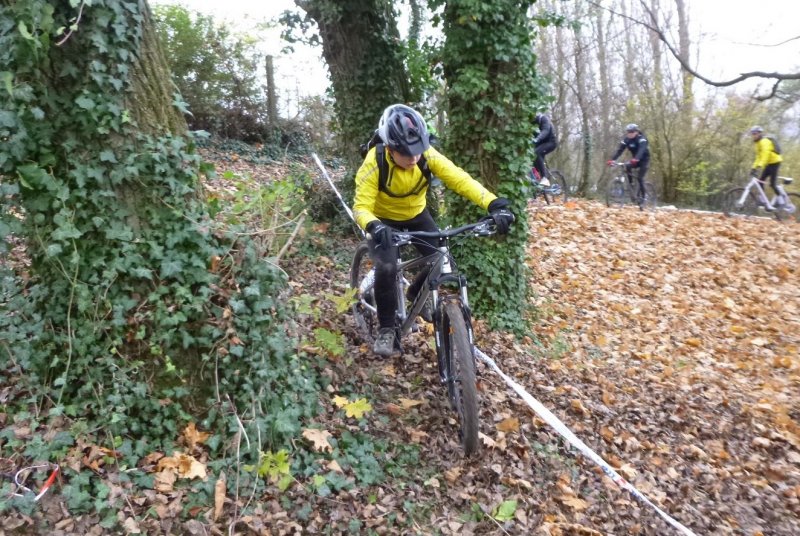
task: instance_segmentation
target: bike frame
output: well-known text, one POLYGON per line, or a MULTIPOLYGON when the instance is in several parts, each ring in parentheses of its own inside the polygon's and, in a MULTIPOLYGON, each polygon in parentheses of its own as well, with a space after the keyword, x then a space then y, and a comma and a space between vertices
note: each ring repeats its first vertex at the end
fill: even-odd
POLYGON ((750 193, 751 189, 755 188, 757 191, 757 197, 768 209, 775 210, 774 202, 777 200, 778 196, 776 193, 771 200, 767 197, 763 183, 757 177, 752 177, 745 187, 742 195, 737 202, 737 206, 742 207, 750 193))
MULTIPOLYGON (((447 376, 444 361, 444 352, 442 336, 442 326, 440 289, 444 284, 455 283, 458 288, 458 300, 467 328, 470 344, 474 345, 469 306, 466 276, 458 272, 451 262, 449 250, 449 238, 471 230, 475 236, 494 234, 489 227, 489 222, 483 221, 444 231, 432 232, 395 233, 395 246, 400 247, 411 244, 414 238, 435 238, 438 242, 437 251, 429 255, 421 256, 404 261, 399 257, 396 287, 398 300, 399 330, 401 338, 411 332, 416 324, 416 319, 429 297, 433 303, 436 350, 440 376, 443 383, 447 383, 453 379, 447 376), (432 265, 429 273, 407 312, 406 288, 410 285, 404 274, 409 270, 422 267, 428 264, 432 265)), ((361 304, 377 315, 376 307, 370 304, 363 297, 374 283, 374 269, 361 280, 359 291, 361 304)))
MULTIPOLYGON (((412 331, 416 319, 428 298, 431 296, 435 308, 438 304, 439 293, 437 288, 442 284, 452 281, 458 283, 460 297, 466 307, 468 300, 465 276, 457 273, 453 275, 449 257, 449 246, 446 238, 440 238, 439 250, 429 255, 417 257, 406 261, 398 260, 397 280, 396 284, 401 335, 406 335, 412 331), (419 292, 412 303, 411 307, 406 315, 407 300, 405 294, 410 283, 405 277, 406 271, 422 267, 431 263, 431 269, 419 292)), ((370 272, 361 282, 360 294, 363 296, 374 283, 374 272, 370 272)), ((362 305, 377 315, 377 308, 361 297, 362 305)), ((410 244, 410 239, 403 238, 399 246, 410 244)))
POLYGON ((615 181, 627 184, 632 191, 635 184, 636 190, 636 194, 638 195, 638 191, 640 187, 638 181, 631 175, 629 176, 625 169, 626 164, 623 162, 615 162, 613 166, 617 168, 616 173, 617 173, 613 180, 615 181))

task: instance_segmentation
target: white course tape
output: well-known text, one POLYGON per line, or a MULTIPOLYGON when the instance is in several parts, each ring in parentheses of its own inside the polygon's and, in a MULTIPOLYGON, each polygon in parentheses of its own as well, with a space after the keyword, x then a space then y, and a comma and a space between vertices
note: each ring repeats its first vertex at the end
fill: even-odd
POLYGON ((493 360, 480 350, 475 348, 476 355, 490 366, 534 411, 574 447, 594 462, 621 488, 626 490, 635 498, 642 503, 651 507, 669 524, 687 536, 697 536, 692 531, 670 516, 653 503, 631 484, 620 475, 605 461, 572 432, 566 426, 563 422, 531 395, 520 385, 502 371, 493 360))
POLYGON ((317 166, 320 170, 323 176, 327 181, 333 190, 350 219, 356 226, 363 237, 365 235, 364 231, 360 228, 355 220, 353 212, 345 202, 340 193, 334 184, 333 181, 316 153, 310 153, 317 166))

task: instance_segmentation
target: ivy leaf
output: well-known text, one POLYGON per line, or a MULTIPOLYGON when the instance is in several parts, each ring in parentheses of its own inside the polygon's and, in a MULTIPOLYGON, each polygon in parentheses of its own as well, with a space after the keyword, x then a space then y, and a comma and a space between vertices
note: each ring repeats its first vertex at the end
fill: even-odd
POLYGON ((179 273, 183 270, 183 264, 179 261, 166 261, 162 263, 160 272, 160 276, 162 279, 167 278, 179 273))
POLYGON ((27 26, 24 21, 20 21, 18 25, 18 29, 19 29, 21 35, 27 40, 34 40, 33 36, 28 29, 27 26))
POLYGON ((497 507, 493 513, 492 517, 499 521, 509 521, 514 519, 514 514, 516 510, 517 504, 517 500, 507 500, 502 503, 497 507))
POLYGON ((101 152, 100 151, 99 158, 100 156, 100 161, 105 162, 116 163, 117 159, 113 151, 111 150, 105 150, 101 152))
POLYGON ((14 74, 8 71, 0 72, 0 79, 5 87, 6 90, 10 96, 13 95, 13 80, 14 74))
POLYGON ((94 109, 96 105, 94 101, 90 98, 86 96, 81 96, 76 99, 75 102, 80 108, 86 110, 90 110, 94 109))

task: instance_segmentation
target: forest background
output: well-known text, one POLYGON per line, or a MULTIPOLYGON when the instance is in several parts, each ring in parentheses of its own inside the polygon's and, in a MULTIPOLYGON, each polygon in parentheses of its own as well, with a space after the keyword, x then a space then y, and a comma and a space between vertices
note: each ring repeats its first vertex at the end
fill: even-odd
MULTIPOLYGON (((471 495, 457 505, 436 504, 451 517, 493 528, 509 490, 533 485, 524 478, 498 483, 487 472, 453 474, 453 433, 443 411, 419 412, 395 403, 432 378, 415 370, 361 368, 364 349, 354 339, 341 282, 353 247, 340 206, 307 158, 312 151, 320 153, 348 197, 360 144, 371 132, 382 109, 391 102, 411 102, 427 115, 447 154, 526 215, 533 115, 550 110, 563 140, 550 162, 566 172, 577 195, 596 196, 608 177, 603 164, 629 120, 639 123, 651 139, 654 157, 653 177, 667 203, 714 208, 719 191, 746 178, 753 152, 746 131, 756 122, 779 135, 790 175, 797 155, 797 76, 789 65, 757 87, 708 89, 678 67, 656 31, 661 28, 682 59, 694 57, 704 42, 689 31, 689 2, 545 2, 459 0, 419 2, 297 0, 296 8, 246 30, 174 5, 108 0, 3 0, 0 4, 0 239, 1 425, 4 529, 61 525, 80 535, 93 526, 134 528, 175 522, 236 525, 264 508, 294 523, 325 522, 333 511, 348 524, 332 493, 375 523, 440 526, 426 500, 405 505, 403 486, 438 495, 439 484, 491 495, 490 507, 471 495), (286 87, 274 66, 294 58, 284 47, 318 46, 330 74, 329 92, 304 94, 302 81, 286 87), (59 462, 62 477, 47 510, 12 482, 16 470, 59 462), (419 467, 421 431, 436 438, 430 486, 394 480, 419 467), (395 411, 413 428, 412 439, 393 435, 395 411), (385 517, 373 504, 389 496, 385 517), (267 41, 279 47, 267 54, 260 46, 267 41), (428 33, 440 27, 445 40, 428 33), (369 401, 382 402, 373 414, 369 401)), ((457 249, 459 265, 470 273, 470 296, 483 341, 499 352, 517 352, 503 364, 559 385, 553 391, 596 389, 591 377, 578 389, 566 368, 626 361, 665 368, 656 387, 673 396, 672 372, 686 389, 713 369, 721 375, 765 363, 783 398, 795 374, 796 294, 754 291, 747 319, 782 313, 790 330, 771 332, 746 322, 732 295, 710 295, 740 322, 720 332, 708 318, 708 342, 693 324, 676 341, 654 343, 650 323, 632 341, 612 336, 613 325, 582 333, 570 316, 587 308, 555 303, 561 276, 571 289, 571 270, 530 264, 558 251, 603 251, 595 245, 569 245, 570 231, 550 245, 544 233, 562 220, 590 233, 605 232, 606 213, 590 203, 557 221, 546 210, 519 219, 507 237, 457 249), (672 350, 705 353, 704 347, 743 345, 712 364, 708 353, 671 363, 672 350)), ((522 448, 490 448, 497 461, 516 454, 521 472, 532 459, 544 462, 536 486, 559 486, 578 472, 544 443, 552 440, 534 419, 508 426, 522 448)), ((763 257, 775 266, 775 282, 751 265, 734 276, 705 277, 733 264, 721 258, 680 296, 694 296, 694 286, 744 281, 789 286, 794 273, 791 226, 763 247, 783 247, 763 257)), ((739 520, 776 517, 791 533, 795 503, 781 503, 777 495, 800 488, 787 468, 787 480, 732 505, 739 520)), ((766 441, 735 440, 732 459, 756 460, 753 450, 780 445, 769 457, 788 467, 798 459, 783 437, 797 437, 793 411, 772 404, 776 430, 766 441)), ((653 405, 652 425, 692 465, 694 425, 674 420, 667 399, 653 405)), ((741 497, 750 484, 732 468, 725 477, 732 490, 701 518, 691 512, 704 502, 702 486, 681 505, 696 524, 721 522, 727 496, 741 497)), ((691 241, 669 231, 670 215, 663 211, 654 251, 671 235, 687 250, 687 266, 702 261, 686 243, 702 245, 705 228, 690 220, 691 241)), ((483 410, 487 423, 515 418, 513 405, 496 385, 483 410)), ((715 235, 728 248, 744 242, 752 228, 722 219, 715 235)), ((478 211, 445 197, 443 223, 478 218, 478 211)), ((740 405, 718 404, 729 424, 764 407, 750 399, 740 405)), ((513 516, 523 526, 539 523, 547 505, 531 500, 513 516)), ((586 284, 588 303, 604 303, 589 290, 627 278, 618 271, 586 284)), ((558 509, 586 510, 561 488, 558 509)), ((613 531, 611 501, 593 502, 613 531)), ((624 250, 609 269, 621 270, 638 255, 624 250)), ((641 310, 639 305, 614 304, 619 314, 641 310)), ((677 283, 673 273, 659 274, 659 286, 677 283)), ((638 273, 647 278, 658 261, 646 261, 638 273)), ((580 404, 566 403, 588 420, 594 416, 580 404)), ((623 291, 628 298, 643 290, 634 285, 623 291)))

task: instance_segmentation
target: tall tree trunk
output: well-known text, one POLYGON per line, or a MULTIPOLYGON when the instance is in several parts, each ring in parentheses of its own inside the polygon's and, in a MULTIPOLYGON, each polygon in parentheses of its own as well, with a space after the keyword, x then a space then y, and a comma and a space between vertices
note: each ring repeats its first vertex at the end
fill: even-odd
POLYGON ((267 95, 267 115, 270 129, 276 129, 278 126, 278 117, 277 90, 274 77, 275 71, 273 57, 272 55, 267 55, 265 64, 267 83, 266 91, 267 95))
MULTIPOLYGON (((684 61, 688 63, 690 60, 690 53, 691 41, 689 33, 689 17, 686 5, 684 0, 675 0, 678 17, 679 54, 684 61)), ((691 122, 691 113, 694 107, 694 99, 692 86, 694 78, 693 75, 684 69, 681 70, 682 80, 682 115, 691 122)))
MULTIPOLYGON (((594 8, 595 36, 597 55, 597 75, 600 85, 600 94, 599 127, 596 145, 606 152, 616 139, 613 134, 619 131, 611 122, 612 96, 610 69, 611 63, 608 56, 609 43, 607 41, 606 22, 604 18, 604 9, 594 8)), ((606 186, 598 179, 593 186, 600 190, 606 186)), ((614 20, 609 18, 608 25, 614 20)))
MULTIPOLYGON (((575 46, 574 52, 575 74, 575 96, 580 114, 581 126, 580 138, 581 142, 581 162, 578 186, 578 191, 582 196, 586 193, 589 187, 592 145, 589 116, 591 112, 589 108, 589 98, 587 86, 587 70, 588 64, 585 45, 581 27, 576 26, 573 31, 575 46)), ((580 8, 576 8, 576 19, 586 17, 580 8)))
POLYGON ((620 0, 620 12, 623 17, 623 27, 625 35, 624 45, 625 44, 624 78, 626 85, 626 92, 630 95, 633 90, 637 87, 635 72, 635 61, 637 48, 634 43, 635 31, 636 26, 629 18, 630 11, 626 5, 626 0, 620 0))
MULTIPOLYGON (((653 159, 653 167, 662 170, 662 195, 665 200, 670 201, 674 198, 675 190, 675 182, 671 158, 672 148, 666 130, 666 113, 665 101, 663 55, 663 45, 655 32, 649 31, 649 39, 652 59, 651 72, 653 84, 650 94, 643 99, 650 102, 650 110, 651 124, 648 128, 650 149, 653 159)), ((649 23, 656 27, 660 27, 660 11, 659 0, 652 0, 649 7, 650 17, 649 23)))
MULTIPOLYGON (((477 315, 486 317, 494 327, 522 329, 526 298, 527 280, 524 259, 527 238, 525 214, 526 192, 522 178, 530 167, 530 134, 536 109, 543 100, 545 86, 536 74, 531 40, 532 30, 526 13, 532 2, 509 0, 493 0, 482 2, 478 10, 473 0, 448 0, 444 7, 444 29, 446 41, 443 53, 444 72, 448 85, 450 127, 447 142, 448 156, 499 195, 509 198, 518 217, 511 234, 500 242, 490 240, 470 241, 459 251, 458 264, 471 278, 470 292, 477 315)), ((451 204, 451 213, 458 223, 465 223, 485 213, 459 198, 451 204)))
MULTIPOLYGON (((0 33, 0 46, 6 48, 12 92, 5 92, 1 115, 14 118, 14 130, 0 168, 4 183, 17 186, 18 194, 2 201, 17 203, 24 218, 16 233, 25 240, 36 290, 25 303, 31 316, 42 319, 43 326, 30 343, 28 364, 40 380, 58 378, 54 386, 61 386, 54 398, 67 400, 70 393, 82 393, 86 400, 94 400, 105 389, 133 389, 136 361, 152 366, 162 356, 198 358, 197 348, 174 334, 184 322, 202 325, 205 312, 188 304, 209 279, 207 264, 216 247, 211 237, 198 226, 207 217, 198 184, 198 158, 190 153, 185 121, 175 105, 174 85, 152 24, 151 13, 145 1, 73 7, 61 0, 26 0, 27 4, 10 2, 0 5, 0 19, 14 20, 14 26, 33 29, 32 39, 20 38, 18 33, 0 33), (98 371, 94 379, 107 374, 108 386, 82 382, 87 366, 98 371), (77 28, 64 34, 56 33, 72 17, 77 28)), ((136 412, 133 402, 127 411, 136 412)))
POLYGON ((330 72, 343 151, 352 170, 360 163, 359 145, 376 127, 381 113, 386 106, 398 102, 407 103, 410 92, 408 76, 404 66, 404 58, 396 23, 397 16, 390 0, 295 0, 295 4, 302 8, 317 25, 322 39, 323 56, 330 72))

